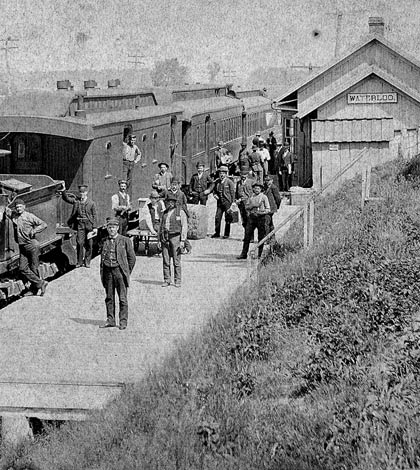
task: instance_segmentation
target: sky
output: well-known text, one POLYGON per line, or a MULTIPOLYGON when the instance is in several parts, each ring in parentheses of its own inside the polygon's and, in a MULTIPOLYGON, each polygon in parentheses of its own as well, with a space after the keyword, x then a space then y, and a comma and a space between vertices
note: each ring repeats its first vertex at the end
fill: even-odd
MULTIPOLYGON (((386 38, 420 58, 420 0, 108 0, 0 0, 2 19, 0 26, 0 39, 12 38, 17 40, 10 44, 18 47, 9 51, 9 61, 12 71, 36 71, 119 68, 134 67, 132 55, 143 56, 144 67, 152 67, 156 60, 177 57, 181 64, 188 66, 194 80, 206 80, 208 63, 215 61, 224 69, 239 77, 245 76, 254 69, 262 67, 288 67, 292 65, 325 65, 333 59, 337 38, 341 51, 357 43, 368 31, 368 16, 383 16, 386 24, 386 38), (337 35, 337 11, 342 13, 342 26, 337 35)), ((5 69, 5 53, 0 50, 0 63, 5 69)))

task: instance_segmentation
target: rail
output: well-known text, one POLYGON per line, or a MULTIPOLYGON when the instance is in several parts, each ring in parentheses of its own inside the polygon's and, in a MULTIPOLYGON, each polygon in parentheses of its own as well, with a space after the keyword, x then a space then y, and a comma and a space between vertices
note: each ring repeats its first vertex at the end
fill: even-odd
POLYGON ((252 251, 252 258, 256 259, 258 254, 259 247, 269 240, 282 228, 291 223, 301 215, 304 215, 304 247, 307 248, 313 245, 314 210, 314 200, 329 188, 351 168, 368 152, 368 148, 364 147, 351 162, 348 163, 340 172, 336 174, 332 180, 327 183, 324 187, 322 187, 309 198, 308 203, 292 214, 291 214, 279 224, 260 241, 255 246, 252 251))

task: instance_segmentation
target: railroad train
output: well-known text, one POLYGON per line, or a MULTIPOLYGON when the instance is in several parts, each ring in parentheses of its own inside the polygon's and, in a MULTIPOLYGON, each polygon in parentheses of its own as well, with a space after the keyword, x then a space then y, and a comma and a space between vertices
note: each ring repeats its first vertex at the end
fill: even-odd
MULTIPOLYGON (((190 85, 176 88, 127 90, 120 87, 120 80, 109 80, 107 88, 100 89, 93 80, 84 81, 84 90, 75 90, 67 79, 57 82, 57 91, 39 91, 23 92, 8 96, 0 104, 0 171, 1 214, 5 213, 5 208, 17 195, 24 200, 29 210, 47 222, 49 229, 40 238, 44 257, 44 278, 53 275, 60 266, 56 267, 57 260, 69 266, 76 264, 74 236, 66 224, 71 208, 61 200, 58 191, 64 182, 69 191, 77 191, 78 185, 84 183, 90 187, 90 196, 96 203, 99 223, 103 223, 110 214, 111 197, 118 189, 117 181, 123 176, 122 154, 123 143, 128 134, 135 134, 143 159, 134 168, 131 188, 133 199, 147 196, 160 162, 167 162, 174 175, 184 184, 188 183, 198 161, 210 165, 218 141, 222 140, 235 156, 241 143, 250 141, 258 130, 265 137, 278 126, 278 119, 270 101, 261 90, 236 90, 230 85, 190 85)), ((22 285, 15 281, 19 254, 14 243, 9 220, 3 215, 0 230, 0 299, 20 294, 22 285)))

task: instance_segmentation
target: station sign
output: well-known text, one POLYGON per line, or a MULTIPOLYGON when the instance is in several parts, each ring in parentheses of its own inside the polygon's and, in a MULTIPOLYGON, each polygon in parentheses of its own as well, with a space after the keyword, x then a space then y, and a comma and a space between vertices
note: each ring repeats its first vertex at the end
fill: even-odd
POLYGON ((394 103, 398 103, 397 92, 389 92, 387 93, 351 93, 347 95, 347 100, 348 104, 375 104, 394 103))

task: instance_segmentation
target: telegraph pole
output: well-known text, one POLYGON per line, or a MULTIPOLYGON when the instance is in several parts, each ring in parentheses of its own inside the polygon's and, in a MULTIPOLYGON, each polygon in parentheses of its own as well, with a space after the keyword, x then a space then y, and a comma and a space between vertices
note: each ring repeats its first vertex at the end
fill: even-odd
POLYGON ((128 61, 130 64, 134 64, 134 68, 138 69, 138 66, 145 65, 145 63, 140 59, 144 59, 145 57, 144 55, 136 54, 128 54, 129 59, 133 59, 128 61))
POLYGON ((223 70, 223 74, 224 78, 230 80, 228 81, 232 81, 234 77, 235 79, 236 77, 236 71, 231 69, 225 69, 227 70, 223 70))
POLYGON ((9 36, 5 39, 1 39, 0 41, 5 44, 0 48, 0 50, 4 51, 5 55, 5 61, 7 77, 7 94, 10 95, 11 91, 11 75, 9 57, 9 51, 10 51, 14 49, 18 49, 18 46, 16 46, 10 45, 19 40, 15 39, 10 36, 9 36))

